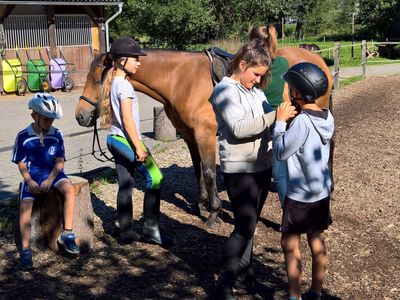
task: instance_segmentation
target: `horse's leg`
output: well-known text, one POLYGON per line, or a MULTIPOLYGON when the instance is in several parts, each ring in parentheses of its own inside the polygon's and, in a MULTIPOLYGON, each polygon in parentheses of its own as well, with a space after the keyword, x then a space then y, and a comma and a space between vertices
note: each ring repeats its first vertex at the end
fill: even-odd
POLYGON ((218 194, 216 180, 216 130, 209 130, 215 126, 207 129, 208 134, 201 134, 198 136, 196 138, 201 159, 201 168, 204 181, 205 188, 207 192, 209 204, 210 214, 206 221, 206 225, 212 227, 218 220, 218 216, 221 210, 222 206, 221 201, 218 194))
POLYGON ((202 174, 201 160, 198 148, 196 144, 195 143, 186 141, 191 157, 195 173, 196 178, 198 183, 198 196, 197 203, 192 206, 193 210, 195 214, 200 215, 202 211, 206 211, 207 207, 207 202, 208 196, 207 191, 205 187, 204 180, 202 174))

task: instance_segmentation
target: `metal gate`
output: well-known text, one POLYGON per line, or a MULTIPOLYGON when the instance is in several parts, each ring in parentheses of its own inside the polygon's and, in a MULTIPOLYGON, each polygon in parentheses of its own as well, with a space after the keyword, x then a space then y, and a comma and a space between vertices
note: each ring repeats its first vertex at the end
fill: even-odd
MULTIPOLYGON (((11 15, 4 20, 5 49, 28 48, 38 48, 49 47, 49 38, 47 20, 47 15, 11 15)), ((57 46, 81 46, 91 45, 92 43, 91 27, 92 25, 91 21, 87 15, 55 15, 56 43, 57 46)))
POLYGON ((87 15, 55 15, 56 38, 56 42, 57 46, 87 45, 92 45, 91 25, 92 27, 91 21, 87 15))
POLYGON ((5 19, 4 24, 5 44, 7 49, 26 48, 45 47, 49 47, 49 42, 47 24, 47 15, 11 15, 5 19))

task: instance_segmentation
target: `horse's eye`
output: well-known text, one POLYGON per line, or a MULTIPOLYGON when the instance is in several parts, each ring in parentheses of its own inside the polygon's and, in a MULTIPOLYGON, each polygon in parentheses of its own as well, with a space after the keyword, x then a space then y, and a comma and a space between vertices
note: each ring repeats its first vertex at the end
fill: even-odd
POLYGON ((96 82, 95 80, 95 84, 102 84, 101 80, 97 80, 96 82))

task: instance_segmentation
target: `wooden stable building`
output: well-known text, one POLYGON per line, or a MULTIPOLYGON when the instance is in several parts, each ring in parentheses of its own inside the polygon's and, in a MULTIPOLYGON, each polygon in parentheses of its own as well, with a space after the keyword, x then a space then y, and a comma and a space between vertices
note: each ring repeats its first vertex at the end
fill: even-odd
POLYGON ((0 0, 0 49, 6 58, 15 58, 17 53, 23 65, 29 58, 37 59, 41 56, 47 65, 49 61, 49 54, 53 57, 59 57, 63 55, 67 63, 72 64, 70 69, 76 69, 69 74, 77 86, 85 83, 90 64, 93 59, 93 50, 104 52, 108 50, 108 25, 117 15, 121 13, 123 4, 122 0, 44 0, 40 1, 18 0, 9 1, 0 0), (111 17, 107 19, 105 12, 106 6, 112 6, 111 17))

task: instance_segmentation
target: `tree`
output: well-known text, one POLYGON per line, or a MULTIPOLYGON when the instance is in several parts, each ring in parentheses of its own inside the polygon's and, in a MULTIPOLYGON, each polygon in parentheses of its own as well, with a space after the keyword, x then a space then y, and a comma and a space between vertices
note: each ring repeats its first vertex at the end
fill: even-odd
POLYGON ((352 13, 355 12, 355 4, 356 0, 322 0, 315 6, 309 15, 306 24, 305 32, 309 35, 320 35, 324 34, 337 35, 345 35, 350 36, 352 31, 352 13))
POLYGON ((358 24, 359 22, 358 28, 360 32, 364 37, 373 38, 400 37, 400 2, 397 0, 363 0, 359 2, 358 24))
POLYGON ((114 33, 119 32, 129 33, 130 35, 150 37, 150 42, 154 45, 164 46, 176 49, 183 49, 185 45, 195 43, 204 43, 213 37, 213 29, 216 25, 215 18, 207 4, 209 0, 128 0, 124 9, 123 15, 118 21, 114 33))

